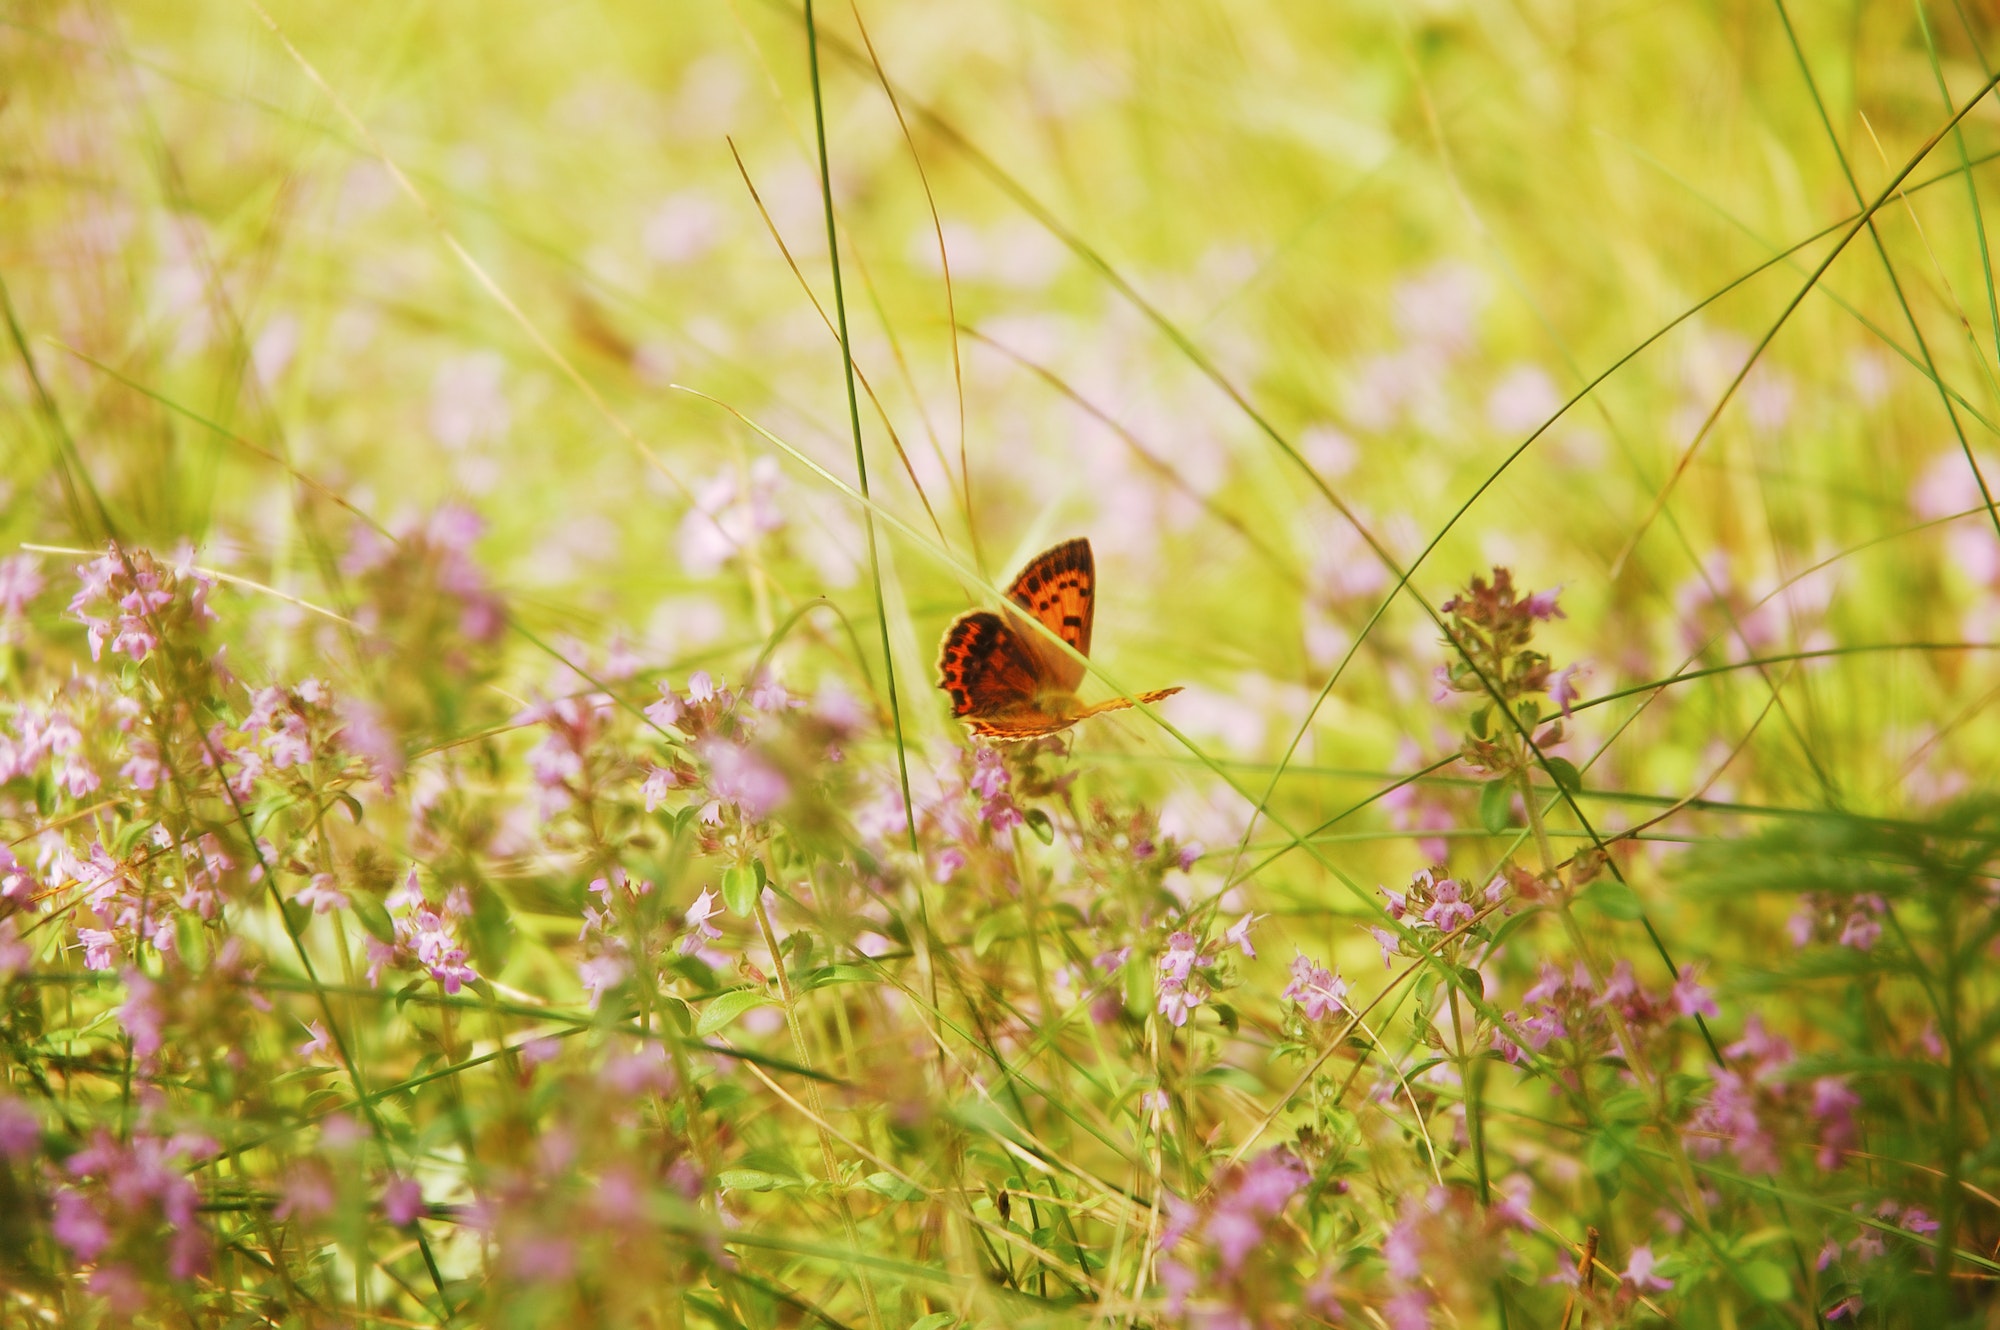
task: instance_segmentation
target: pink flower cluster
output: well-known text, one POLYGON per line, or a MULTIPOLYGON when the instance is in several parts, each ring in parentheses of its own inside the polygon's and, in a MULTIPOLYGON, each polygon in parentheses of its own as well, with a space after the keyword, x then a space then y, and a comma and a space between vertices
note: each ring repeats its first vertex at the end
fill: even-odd
MULTIPOLYGON (((40 570, 40 560, 36 554, 23 552, 0 560, 0 622, 26 617, 27 607, 45 590, 46 582, 40 570)), ((0 641, 9 640, 0 634, 0 641)))
MULTIPOLYGON (((1234 1280, 1242 1273, 1248 1257, 1266 1241, 1273 1222, 1295 1195, 1311 1181, 1311 1173, 1288 1151, 1281 1148, 1267 1151, 1245 1165, 1229 1167, 1213 1181, 1207 1205, 1199 1207, 1177 1197, 1167 1197, 1168 1218, 1159 1238, 1159 1251, 1170 1254, 1185 1238, 1196 1238, 1215 1259, 1215 1273, 1223 1282, 1234 1280)), ((1171 1308, 1177 1313, 1201 1281, 1195 1270, 1172 1255, 1163 1255, 1159 1263, 1160 1277, 1169 1290, 1171 1308)))
POLYGON ((394 611, 394 604, 420 588, 440 593, 458 607, 457 630, 467 640, 484 643, 498 638, 505 621, 504 607, 469 552, 483 531, 485 522, 469 508, 446 504, 425 519, 402 522, 392 538, 366 526, 358 528, 340 567, 344 573, 378 586, 384 594, 362 607, 357 618, 370 630, 379 628, 394 611))
POLYGON ((1780 1115, 1803 1119, 1815 1125, 1819 1140, 1814 1162, 1829 1173, 1842 1165, 1846 1152, 1860 1141, 1854 1115, 1862 1101, 1841 1076, 1819 1076, 1807 1084, 1791 1080, 1787 1074, 1797 1057, 1789 1041, 1767 1030, 1760 1015, 1750 1016, 1743 1037, 1722 1050, 1731 1066, 1715 1071, 1711 1091, 1690 1122, 1690 1148, 1696 1155, 1709 1156, 1728 1150, 1748 1173, 1775 1174, 1780 1166, 1778 1137, 1768 1124, 1780 1115))
POLYGON ((164 1266, 173 1279, 189 1280, 209 1267, 213 1247, 197 1216, 201 1195, 187 1174, 187 1163, 218 1151, 214 1142, 199 1136, 179 1135, 168 1138, 137 1134, 122 1144, 100 1129, 89 1144, 64 1162, 64 1170, 73 1181, 55 1191, 52 1233, 81 1262, 97 1262, 115 1248, 127 1260, 102 1264, 92 1290, 105 1294, 128 1315, 145 1303, 135 1270, 154 1268, 156 1251, 164 1255, 164 1266))
MULTIPOLYGON (((1389 917, 1417 934, 1418 947, 1411 953, 1417 955, 1441 947, 1452 948, 1462 940, 1460 935, 1492 902, 1506 898, 1510 887, 1505 877, 1495 878, 1486 888, 1467 888, 1457 879, 1440 875, 1441 869, 1419 869, 1407 890, 1400 892, 1380 887, 1389 917)), ((1393 965, 1394 958, 1403 949, 1404 939, 1394 931, 1372 926, 1370 932, 1382 951, 1385 968, 1393 965)))
POLYGON ((613 699, 599 691, 541 701, 513 715, 511 724, 544 726, 548 732, 527 756, 528 772, 538 796, 541 817, 550 818, 592 792, 590 759, 614 710, 613 699))
POLYGON ((367 939, 369 984, 378 986, 384 966, 421 968, 441 984, 446 995, 456 995, 465 983, 477 981, 480 977, 468 961, 468 953, 457 937, 456 928, 472 911, 464 887, 452 888, 441 907, 429 904, 419 888, 416 869, 411 867, 404 885, 387 898, 394 925, 394 943, 386 943, 372 936, 367 939))
POLYGON ((1787 933, 1794 945, 1801 948, 1814 943, 1832 943, 1864 952, 1872 950, 1883 930, 1882 919, 1887 913, 1887 902, 1877 893, 1864 893, 1849 895, 1815 892, 1801 894, 1798 905, 1786 924, 1787 933))
POLYGON ((170 569, 145 550, 126 550, 114 545, 108 553, 76 569, 81 584, 67 610, 85 626, 93 661, 100 659, 107 642, 113 652, 142 663, 179 630, 203 626, 217 618, 208 601, 215 581, 185 561, 170 569))
POLYGON ((1303 955, 1295 957, 1291 970, 1291 981, 1280 996, 1297 1004, 1308 1021, 1320 1021, 1331 1013, 1345 1009, 1349 986, 1345 980, 1303 955))
POLYGON ((1011 778, 1001 754, 996 748, 983 745, 974 750, 974 768, 968 780, 968 787, 981 798, 980 818, 997 833, 1005 833, 1024 823, 1024 815, 1011 797, 1010 790, 1011 778))
POLYGON ((44 711, 23 705, 14 716, 15 737, 0 734, 0 784, 17 779, 33 779, 55 758, 54 783, 72 798, 81 800, 98 790, 102 780, 84 752, 84 734, 66 710, 55 707, 44 711))
POLYGON ((792 796, 791 782, 776 762, 752 740, 764 726, 760 718, 778 717, 800 706, 773 676, 760 676, 741 699, 703 670, 690 675, 686 696, 677 695, 663 680, 659 685, 660 698, 646 708, 646 716, 662 728, 670 726, 693 738, 693 751, 705 767, 705 772, 658 767, 651 769, 645 788, 649 810, 664 798, 666 791, 698 778, 705 796, 698 816, 706 827, 722 827, 730 814, 747 825, 763 822, 792 796))
POLYGON ((1601 1056, 1612 1048, 1613 1036, 1606 1014, 1615 1012, 1635 1038, 1644 1040, 1677 1018, 1718 1014, 1712 997, 1699 980, 1699 968, 1684 968, 1672 989, 1661 995, 1639 985, 1629 960, 1616 962, 1600 993, 1586 966, 1580 960, 1567 972, 1544 960, 1537 983, 1523 994, 1521 1009, 1506 1013, 1506 1032, 1495 1036, 1496 1049, 1517 1066, 1527 1062, 1521 1045, 1540 1053, 1556 1040, 1574 1039, 1584 1056, 1601 1056))
POLYGON ((744 822, 762 822, 790 796, 790 785, 782 773, 750 745, 733 743, 717 738, 701 744, 696 751, 707 763, 706 789, 711 797, 700 812, 703 823, 720 826, 725 808, 733 810, 744 822))
POLYGON ((1190 1015, 1209 995, 1209 986, 1196 971, 1215 965, 1215 955, 1205 952, 1193 933, 1181 929, 1171 934, 1158 962, 1156 985, 1157 1010, 1177 1028, 1185 1025, 1190 1015))

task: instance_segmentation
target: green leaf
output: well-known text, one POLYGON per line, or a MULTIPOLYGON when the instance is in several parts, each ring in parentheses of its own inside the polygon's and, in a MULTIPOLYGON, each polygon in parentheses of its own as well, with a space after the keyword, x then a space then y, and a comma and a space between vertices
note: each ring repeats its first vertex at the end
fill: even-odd
POLYGON ((1190 1080, 1194 1086, 1224 1086, 1254 1095, 1262 1092, 1264 1087, 1261 1081, 1242 1069, 1225 1065, 1209 1068, 1195 1074, 1190 1080))
POLYGON ((359 825, 363 820, 364 810, 362 805, 355 796, 345 791, 337 791, 333 796, 336 801, 346 808, 354 824, 359 825))
POLYGON ((875 983, 879 978, 879 972, 868 967, 846 964, 836 964, 823 967, 806 975, 799 985, 803 992, 830 985, 875 983))
POLYGON ((868 1175, 864 1181, 870 1189, 893 1200, 908 1202, 925 1199, 926 1194, 920 1189, 888 1172, 876 1172, 868 1175))
POLYGON ((468 925, 467 936, 480 970, 485 973, 501 973, 505 968, 515 940, 515 922, 506 902, 497 892, 483 891, 473 897, 473 912, 468 925))
POLYGON ((791 955, 794 968, 801 970, 810 970, 815 944, 813 934, 804 929, 800 929, 787 936, 781 944, 780 951, 791 955))
POLYGON ((1492 951, 1497 952, 1503 943, 1544 912, 1541 906, 1528 906, 1517 913, 1504 919, 1491 935, 1492 951))
POLYGON ((761 885, 759 879, 762 874, 745 865, 737 865, 725 871, 721 880, 721 894, 726 907, 736 916, 747 917, 752 913, 761 885))
POLYGON ((684 1037, 691 1033, 694 1021, 690 1005, 683 1000, 665 995, 659 995, 659 1011, 666 1015, 680 1035, 684 1037))
MULTIPOLYGON (((800 1170, 791 1154, 783 1148, 773 1147, 754 1147, 747 1150, 736 1160, 736 1167, 758 1171, 796 1180, 803 1183, 809 1181, 805 1173, 800 1170)), ((722 1105, 718 1102, 718 1112, 722 1105)))
POLYGON ((109 848, 113 857, 121 859, 128 857, 135 844, 158 823, 146 821, 135 821, 122 828, 114 838, 109 848))
POLYGON ((1735 1273, 1742 1284, 1761 1300, 1772 1303, 1784 1302, 1791 1297, 1792 1287, 1788 1273, 1783 1266, 1774 1261, 1760 1258, 1746 1262, 1736 1268, 1735 1273))
POLYGON ((1511 778, 1502 777, 1489 782, 1483 789, 1480 797, 1479 812, 1481 824, 1490 834, 1499 835, 1504 833, 1513 825, 1512 800, 1515 790, 1511 778))
POLYGON ((1483 740, 1488 737, 1489 725, 1491 710, 1491 703, 1478 709, 1472 716, 1470 720, 1470 729, 1475 738, 1483 740))
POLYGON ((1052 845, 1055 833, 1052 821, 1042 809, 1028 809, 1024 815, 1025 824, 1045 846, 1052 845))
POLYGON ((958 1315, 950 1312, 937 1312, 922 1317, 912 1323, 908 1330, 944 1330, 958 1321, 958 1315))
POLYGON ((1642 1090, 1633 1088, 1606 1095, 1600 1105, 1600 1114, 1609 1121, 1621 1124, 1636 1124, 1644 1121, 1649 1114, 1651 1103, 1649 1096, 1642 1090))
POLYGON ((721 1330, 746 1330, 742 1321, 732 1314, 717 1301, 683 1290, 678 1294, 687 1304, 696 1308, 710 1322, 721 1330))
POLYGON ((1567 759, 1557 756, 1550 756, 1545 759, 1546 768, 1553 779, 1561 788, 1573 794, 1580 793, 1582 789, 1582 781, 1580 773, 1573 763, 1567 759))
POLYGON ((1213 1004, 1213 1009, 1219 1021, 1226 1030, 1233 1034, 1238 1032, 1240 1025, 1240 1018, 1235 1008, 1227 1003, 1218 1002, 1213 1004))
MULTIPOLYGON (((183 956, 200 955, 202 943, 202 926, 198 913, 182 910, 175 912, 175 933, 179 954, 183 956)), ((34 1009, 39 1010, 41 1005, 37 1002, 34 1009)))
POLYGON ((1611 1128, 1600 1131, 1591 1141, 1586 1151, 1585 1165, 1596 1177, 1603 1178, 1617 1172, 1629 1154, 1632 1142, 1629 1132, 1621 1129, 1611 1128))
POLYGON ((294 806, 296 801, 290 794, 274 791, 252 807, 249 814, 252 830, 255 835, 262 836, 269 830, 271 824, 278 816, 294 806))
POLYGON ((754 989, 739 989, 723 993, 711 1000, 702 1011, 696 1023, 695 1032, 698 1037, 706 1038, 725 1028, 747 1011, 772 1003, 771 999, 754 989))
POLYGON ((1003 909, 987 914, 981 921, 975 932, 973 943, 973 949, 975 957, 984 957, 997 940, 1017 935, 1023 928, 1023 918, 1019 906, 1011 905, 1003 909))
POLYGON ((1470 967, 1460 966, 1457 970, 1457 976, 1461 984, 1474 998, 1483 1000, 1484 996, 1483 978, 1479 971, 1470 967))
POLYGON ((385 907, 379 899, 357 893, 349 895, 351 906, 358 920, 370 935, 386 944, 393 944, 395 937, 394 924, 385 907))
POLYGON ((1615 880, 1605 880, 1593 885, 1579 897, 1580 903, 1588 904, 1610 918, 1629 921, 1639 919, 1643 914, 1643 906, 1637 895, 1629 885, 1615 880))
POLYGON ((312 920, 313 914, 311 906, 296 900, 288 900, 283 903, 283 910, 288 927, 291 933, 296 936, 302 935, 312 920))
POLYGON ((803 1185, 799 1180, 753 1169, 722 1170, 717 1176, 717 1185, 723 1190, 760 1192, 795 1187, 803 1185))

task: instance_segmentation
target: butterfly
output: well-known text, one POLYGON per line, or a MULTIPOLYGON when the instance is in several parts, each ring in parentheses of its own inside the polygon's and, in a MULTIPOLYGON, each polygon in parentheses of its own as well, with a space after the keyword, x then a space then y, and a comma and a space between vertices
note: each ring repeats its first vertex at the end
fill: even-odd
POLYGON ((939 686, 950 695, 954 714, 976 734, 1003 741, 1019 741, 1054 734, 1091 715, 1160 701, 1183 690, 1173 687, 1084 707, 1075 694, 1086 672, 1082 661, 1061 650, 1022 616, 1031 616, 1082 657, 1089 654, 1093 620, 1095 579, 1093 555, 1088 540, 1079 538, 1058 545, 1031 559, 1006 592, 1010 606, 1005 612, 975 611, 958 616, 944 635, 939 661, 939 686))

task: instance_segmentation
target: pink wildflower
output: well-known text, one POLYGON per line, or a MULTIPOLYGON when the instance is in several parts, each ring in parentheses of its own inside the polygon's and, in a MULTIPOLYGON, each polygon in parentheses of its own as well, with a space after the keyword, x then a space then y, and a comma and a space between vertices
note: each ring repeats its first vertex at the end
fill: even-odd
POLYGON ((1854 1146, 1860 1138, 1852 1115, 1862 1102, 1839 1076, 1824 1076, 1813 1080, 1811 1113, 1821 1124, 1816 1162, 1823 1171, 1832 1171, 1840 1166, 1844 1151, 1854 1146))
POLYGON ((113 966, 118 954, 114 935, 107 930, 84 927, 77 930, 79 939, 86 948, 85 964, 87 969, 98 971, 110 970, 113 966))
POLYGON ((641 790, 647 812, 655 811, 665 801, 669 792, 678 787, 680 779, 672 769, 655 765, 649 768, 641 790))
POLYGON ((1249 930, 1256 920, 1265 916, 1246 914, 1225 932, 1223 939, 1223 946, 1237 946, 1245 957, 1254 958, 1256 953, 1249 937, 1249 930))
POLYGON ((611 954, 587 958, 580 962, 578 968, 579 978, 588 995, 590 1008, 594 1010, 599 1006, 604 992, 623 981, 629 969, 622 959, 611 954))
POLYGON ((1672 1281, 1655 1275, 1656 1260, 1648 1244, 1632 1248, 1625 1270, 1620 1274, 1621 1281, 1640 1293, 1666 1290, 1672 1288, 1672 1281))
POLYGON ((1571 717, 1574 703, 1578 700, 1580 694, 1575 681, 1579 675, 1587 676, 1590 672, 1589 666, 1581 663, 1572 663, 1556 673, 1551 680, 1548 691, 1549 697, 1558 707, 1565 718, 1571 717))
POLYGON ((1700 968, 1691 966, 1683 969, 1672 990, 1672 1000, 1677 1013, 1684 1018, 1702 1015, 1712 1018, 1719 1016, 1719 1010, 1708 988, 1699 982, 1700 968))
POLYGON ((0 560, 0 617, 22 617, 28 606, 44 589, 45 581, 39 569, 39 557, 32 553, 22 553, 0 560))
POLYGON ((0 1096, 0 1158, 17 1162, 24 1161, 33 1155, 39 1146, 41 1130, 39 1121, 34 1111, 24 1100, 10 1096, 0 1096))
POLYGON ((1307 1019, 1316 1021, 1333 1012, 1343 1009, 1349 989, 1348 983, 1302 954, 1295 958, 1291 968, 1292 980, 1282 993, 1283 998, 1298 1003, 1307 1019))
POLYGON ((722 911, 719 895, 712 889, 706 887, 685 915, 684 922, 689 930, 678 945, 681 955, 692 954, 705 946, 707 942, 721 939, 723 933, 709 921, 722 911))
POLYGON ((644 709, 644 714, 657 725, 663 728, 677 724, 683 713, 683 703, 663 678, 657 684, 661 697, 644 709))
POLYGON ((311 908, 315 914, 326 914, 338 909, 346 908, 351 904, 330 873, 313 874, 307 886, 296 893, 293 900, 311 908))
POLYGON ((383 1213, 390 1223, 398 1227, 407 1227, 423 1214, 424 1204, 421 1186, 414 1178, 398 1178, 387 1184, 383 1191, 381 1201, 383 1213))
POLYGON ((708 785, 711 793, 723 803, 735 805, 745 820, 760 821, 789 797, 790 787, 784 776, 748 748, 716 740, 703 746, 703 755, 710 767, 708 785))

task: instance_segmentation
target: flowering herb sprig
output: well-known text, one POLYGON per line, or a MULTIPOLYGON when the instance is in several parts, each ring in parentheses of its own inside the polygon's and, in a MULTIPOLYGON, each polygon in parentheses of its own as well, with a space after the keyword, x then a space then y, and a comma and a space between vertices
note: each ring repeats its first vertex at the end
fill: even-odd
MULTIPOLYGON (((1474 576, 1468 589, 1441 604, 1450 654, 1436 671, 1442 697, 1456 692, 1479 699, 1467 723, 1462 752, 1465 762, 1476 770, 1505 779, 1525 774, 1534 764, 1533 750, 1550 748, 1563 738, 1563 720, 1560 716, 1536 732, 1545 718, 1538 699, 1549 692, 1556 677, 1548 657, 1532 645, 1537 626, 1563 616, 1556 591, 1517 594, 1510 570, 1496 566, 1489 581, 1474 576)), ((1566 674, 1558 709, 1566 716, 1574 696, 1566 674)))

